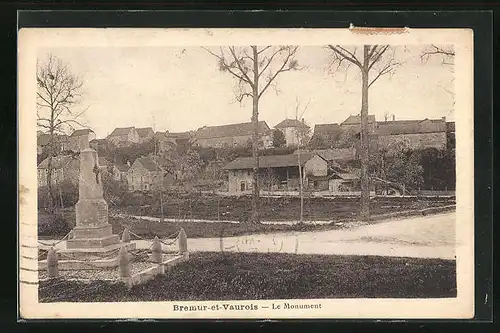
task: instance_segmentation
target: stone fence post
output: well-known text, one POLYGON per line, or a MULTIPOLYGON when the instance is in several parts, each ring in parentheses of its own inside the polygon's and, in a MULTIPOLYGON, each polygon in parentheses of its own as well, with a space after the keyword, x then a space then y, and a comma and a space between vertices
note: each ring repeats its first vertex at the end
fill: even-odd
POLYGON ((51 247, 48 252, 47 257, 47 269, 48 277, 51 278, 55 278, 59 276, 58 263, 58 259, 57 254, 54 248, 52 247, 51 247))
POLYGON ((127 251, 125 247, 126 246, 122 246, 119 253, 118 257, 119 265, 119 274, 121 278, 126 278, 130 277, 131 274, 130 269, 130 259, 127 251))
POLYGON ((187 243, 187 236, 184 229, 182 227, 179 233, 178 238, 179 253, 183 254, 188 252, 187 243))
POLYGON ((154 263, 156 263, 161 264, 162 262, 163 257, 162 252, 162 247, 158 237, 156 236, 154 237, 152 248, 152 256, 151 258, 154 263))
POLYGON ((128 228, 125 228, 123 232, 121 242, 124 243, 130 243, 131 239, 130 237, 130 233, 128 228))

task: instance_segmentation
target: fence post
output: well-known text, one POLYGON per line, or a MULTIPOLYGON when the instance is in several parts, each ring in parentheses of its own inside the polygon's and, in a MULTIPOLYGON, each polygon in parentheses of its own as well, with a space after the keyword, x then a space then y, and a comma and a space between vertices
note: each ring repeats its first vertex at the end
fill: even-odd
POLYGON ((51 247, 48 252, 47 257, 47 271, 49 278, 55 278, 59 276, 58 265, 58 261, 57 254, 54 248, 52 247, 51 247))
POLYGON ((128 228, 125 228, 123 232, 121 242, 124 243, 130 243, 131 239, 130 237, 130 233, 128 228))
POLYGON ((152 248, 152 261, 159 264, 162 262, 162 247, 158 237, 156 236, 154 237, 152 248))
POLYGON ((188 252, 187 245, 187 236, 184 229, 182 227, 179 233, 178 238, 179 253, 183 254, 188 252))
POLYGON ((121 278, 129 278, 131 274, 130 273, 130 259, 127 251, 125 246, 122 246, 120 250, 118 258, 119 264, 119 273, 121 278))

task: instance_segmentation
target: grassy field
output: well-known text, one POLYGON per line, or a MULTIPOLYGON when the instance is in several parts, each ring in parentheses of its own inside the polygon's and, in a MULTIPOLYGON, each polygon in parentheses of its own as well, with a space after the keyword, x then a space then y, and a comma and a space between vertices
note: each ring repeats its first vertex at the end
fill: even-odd
MULTIPOLYGON (((167 237, 178 232, 183 227, 190 238, 230 236, 287 231, 297 231, 330 230, 339 228, 337 224, 317 225, 304 224, 288 225, 255 225, 244 223, 228 223, 223 220, 242 220, 237 218, 248 213, 247 207, 250 203, 250 197, 230 198, 221 197, 218 205, 215 198, 210 196, 200 196, 195 200, 185 199, 177 204, 185 205, 191 200, 191 208, 188 214, 174 215, 175 201, 165 205, 165 218, 172 218, 217 219, 217 206, 219 207, 219 215, 221 222, 212 223, 158 222, 110 216, 109 221, 113 226, 113 232, 120 233, 125 226, 130 227, 133 232, 144 238, 151 238, 156 235, 160 237, 167 237)), ((324 220, 345 221, 355 219, 359 206, 359 201, 351 198, 342 198, 332 199, 317 198, 305 200, 304 220, 324 220)), ((371 201, 371 211, 373 215, 435 207, 453 204, 454 200, 434 199, 417 200, 406 198, 378 198, 371 201)), ((262 220, 271 221, 298 220, 300 213, 300 203, 298 198, 262 198, 260 211, 262 220)), ((38 227, 39 238, 47 238, 62 237, 68 233, 75 224, 75 216, 74 209, 65 209, 58 217, 50 216, 39 210, 38 227)), ((154 216, 156 211, 152 208, 146 215, 154 216)), ((111 206, 109 210, 118 210, 111 206)), ((128 213, 137 214, 133 210, 128 213)), ((122 208, 117 211, 121 211, 127 208, 122 208)), ((186 211, 183 207, 180 211, 186 211)))
POLYGON ((55 280, 40 282, 39 297, 40 302, 119 302, 130 301, 213 300, 285 299, 318 298, 433 298, 456 297, 456 266, 454 261, 431 259, 396 258, 368 256, 341 256, 239 253, 193 253, 189 261, 175 266, 171 270, 147 283, 133 287, 129 292, 123 284, 94 281, 88 285, 80 282, 55 280))
MULTIPOLYGON (((251 208, 251 196, 228 197, 203 194, 191 195, 165 195, 163 205, 165 218, 186 219, 190 218, 194 219, 242 221, 248 219, 251 208)), ((324 220, 350 218, 358 214, 360 202, 359 198, 306 198, 304 200, 304 220, 324 220)), ((420 199, 400 197, 383 198, 379 197, 371 200, 371 214, 382 214, 390 212, 440 206, 454 203, 454 199, 434 198, 424 198, 420 199)), ((265 197, 260 199, 260 219, 266 221, 280 221, 297 220, 300 215, 300 197, 265 197)), ((133 205, 129 204, 119 208, 135 215, 160 216, 160 206, 159 197, 149 196, 140 196, 133 205), (144 209, 138 209, 141 205, 144 209)))
MULTIPOLYGON (((317 225, 305 224, 283 225, 256 224, 240 223, 218 222, 197 222, 193 223, 185 222, 162 222, 142 220, 131 217, 116 217, 110 216, 108 220, 113 229, 113 233, 120 234, 126 226, 134 233, 144 238, 150 239, 156 236, 163 238, 174 238, 182 227, 189 238, 225 237, 254 234, 259 233, 266 233, 296 231, 331 230, 340 228, 334 224, 317 225)), ((62 237, 72 229, 68 226, 75 220, 75 215, 74 211, 65 211, 62 218, 58 218, 58 222, 54 223, 49 222, 50 216, 39 214, 44 222, 39 225, 39 239, 50 239, 62 237)), ((134 235, 131 239, 137 239, 134 235)))

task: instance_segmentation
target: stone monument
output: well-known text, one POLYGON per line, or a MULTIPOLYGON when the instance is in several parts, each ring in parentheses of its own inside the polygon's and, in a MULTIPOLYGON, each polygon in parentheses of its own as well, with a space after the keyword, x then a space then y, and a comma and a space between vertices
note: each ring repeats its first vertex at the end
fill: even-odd
POLYGON ((89 259, 96 258, 102 258, 109 254, 116 252, 116 258, 118 255, 117 250, 123 245, 129 250, 135 248, 135 243, 131 243, 121 244, 119 235, 112 233, 112 226, 108 221, 108 206, 103 197, 103 190, 101 172, 99 165, 97 152, 90 148, 88 140, 80 145, 79 199, 75 206, 76 216, 76 226, 71 232, 66 244, 66 249, 62 252, 70 253, 76 257, 85 257, 89 259))

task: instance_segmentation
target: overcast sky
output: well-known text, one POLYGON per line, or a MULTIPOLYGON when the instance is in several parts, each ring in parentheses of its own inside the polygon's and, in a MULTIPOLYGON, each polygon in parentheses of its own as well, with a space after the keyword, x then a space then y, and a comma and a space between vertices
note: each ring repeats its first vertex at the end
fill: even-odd
MULTIPOLYGON (((193 130, 205 125, 220 125, 250 121, 252 102, 249 98, 241 103, 235 102, 235 81, 231 75, 219 71, 215 58, 200 47, 178 47, 102 48, 76 47, 70 48, 43 49, 39 55, 40 61, 50 52, 70 65, 72 71, 83 79, 85 86, 85 94, 82 105, 89 108, 82 120, 96 132, 98 138, 106 137, 115 127, 152 127, 157 131, 169 130, 174 132, 193 130)), ((331 52, 320 46, 305 46, 298 49, 297 58, 300 66, 307 67, 300 71, 283 73, 277 80, 278 95, 274 89, 269 89, 261 100, 259 119, 266 121, 271 128, 286 118, 294 118, 297 98, 303 106, 309 103, 304 119, 311 126, 322 123, 340 123, 350 115, 359 113, 361 102, 361 81, 358 71, 353 66, 348 70, 335 71, 336 67, 331 67, 331 52)), ((382 76, 369 90, 369 112, 382 121, 385 113, 394 114, 397 119, 446 118, 453 121, 453 75, 451 66, 443 65, 440 58, 434 58, 423 64, 420 57, 423 47, 395 47, 395 58, 403 63, 392 76, 382 76)))

